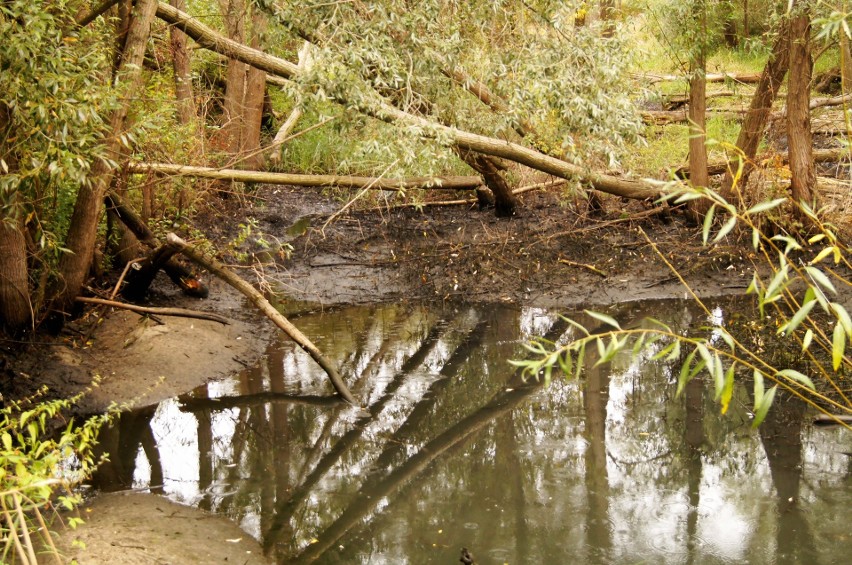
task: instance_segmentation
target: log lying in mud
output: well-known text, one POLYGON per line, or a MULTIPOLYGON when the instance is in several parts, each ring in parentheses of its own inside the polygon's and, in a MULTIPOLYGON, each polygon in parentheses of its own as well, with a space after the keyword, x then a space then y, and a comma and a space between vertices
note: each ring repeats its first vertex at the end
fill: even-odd
POLYGON ((358 189, 367 188, 386 191, 402 191, 410 189, 450 190, 472 190, 482 185, 482 180, 477 176, 421 177, 395 179, 342 175, 308 175, 232 169, 226 169, 159 163, 137 163, 128 165, 129 173, 153 173, 243 182, 311 187, 337 187, 358 189))
POLYGON ((270 303, 262 294, 246 281, 215 259, 194 247, 173 233, 169 233, 167 237, 167 244, 174 246, 184 255, 197 264, 205 268, 239 291, 252 301, 271 321, 283 331, 318 363, 327 374, 338 394, 350 404, 357 405, 356 401, 342 379, 338 371, 311 341, 270 303))
MULTIPOLYGON (((851 155, 849 149, 837 148, 831 149, 813 149, 813 155, 814 161, 820 163, 825 163, 838 162, 844 159, 849 159, 851 155)), ((708 175, 714 175, 725 174, 728 169, 728 163, 725 161, 713 161, 708 164, 708 175)), ((677 177, 683 179, 689 178, 689 171, 687 165, 681 165, 674 172, 677 177)), ((781 153, 776 156, 785 164, 789 161, 787 153, 781 153)))
MULTIPOLYGON (((706 82, 724 82, 728 81, 748 84, 760 82, 760 73, 708 73, 706 76, 706 82)), ((651 83, 686 81, 686 77, 682 75, 645 73, 636 75, 636 77, 651 83)))

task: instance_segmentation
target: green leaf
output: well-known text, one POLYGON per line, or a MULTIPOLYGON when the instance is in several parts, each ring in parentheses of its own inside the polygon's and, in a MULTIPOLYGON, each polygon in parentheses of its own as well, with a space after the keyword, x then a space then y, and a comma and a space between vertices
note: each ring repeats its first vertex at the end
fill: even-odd
POLYGON ((842 363, 846 344, 846 333, 840 322, 837 322, 834 327, 832 346, 832 363, 834 371, 838 371, 842 363))
POLYGON ((802 342, 802 352, 807 351, 812 341, 814 335, 812 330, 808 329, 806 332, 802 342))
POLYGON ((815 299, 803 305, 792 317, 788 322, 784 324, 777 330, 777 334, 785 333, 790 334, 797 328, 808 315, 813 308, 818 303, 815 299))
POLYGON ((691 380, 691 366, 696 354, 696 350, 692 350, 687 356, 682 366, 678 380, 678 385, 676 393, 676 396, 680 396, 687 383, 691 380))
POLYGON ((718 242, 728 234, 736 225, 737 220, 736 216, 731 216, 725 223, 716 235, 713 241, 714 243, 718 242))
POLYGON ((809 263, 809 265, 815 265, 822 261, 826 257, 834 252, 835 248, 833 245, 826 247, 812 259, 809 263))
POLYGON ((789 273, 789 265, 786 265, 776 272, 771 282, 767 287, 765 295, 766 299, 770 299, 778 293, 780 289, 787 285, 784 283, 787 281, 789 273))
POLYGON ((725 376, 724 387, 721 394, 721 405, 722 407, 721 412, 723 415, 727 413, 733 394, 735 369, 736 364, 734 362, 728 369, 725 376))
POLYGON ((752 241, 753 248, 756 252, 759 247, 761 234, 760 230, 755 226, 752 230, 752 241))
POLYGON ((746 211, 744 215, 748 216, 763 212, 776 208, 787 200, 786 198, 780 198, 769 201, 761 202, 750 208, 746 211))
POLYGON ((583 311, 591 317, 596 319, 621 331, 621 327, 615 319, 608 315, 588 310, 583 311))
POLYGON ((776 377, 783 377, 800 383, 812 390, 815 390, 814 384, 810 378, 803 374, 795 370, 789 369, 784 369, 776 373, 776 377))
POLYGON ((716 206, 714 203, 708 210, 706 214, 704 219, 702 228, 703 244, 706 245, 708 241, 711 228, 712 228, 716 206))
POLYGON ((834 311, 839 321, 842 325, 849 339, 852 340, 852 319, 845 307, 838 303, 831 302, 831 307, 834 311))
POLYGON ((828 278, 822 271, 815 267, 811 266, 806 266, 805 271, 810 275, 812 279, 822 287, 836 294, 837 292, 834 286, 828 278))
POLYGON ((763 374, 759 370, 755 369, 753 373, 754 387, 754 411, 756 412, 758 408, 762 401, 764 394, 764 381, 763 374))
POLYGON ((777 389, 777 385, 775 385, 766 392, 762 397, 760 405, 756 407, 755 414, 755 418, 752 424, 754 428, 758 427, 764 420, 774 400, 777 389))

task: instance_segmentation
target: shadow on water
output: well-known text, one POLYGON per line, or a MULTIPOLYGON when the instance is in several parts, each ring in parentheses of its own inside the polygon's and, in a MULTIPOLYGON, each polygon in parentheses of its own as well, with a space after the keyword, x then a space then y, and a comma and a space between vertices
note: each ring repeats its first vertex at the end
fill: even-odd
MULTIPOLYGON (((574 330, 552 312, 533 308, 382 305, 300 317, 299 326, 339 365, 364 408, 360 410, 335 401, 322 373, 307 356, 286 342, 273 345, 264 362, 227 381, 215 382, 157 406, 124 415, 102 440, 112 458, 95 479, 95 487, 105 490, 140 488, 228 516, 261 542, 267 553, 281 563, 456 563, 462 547, 469 548, 478 563, 842 563, 852 548, 848 525, 852 496, 849 462, 850 438, 840 429, 816 429, 803 422, 803 409, 795 402, 781 401, 758 432, 750 429, 749 391, 740 386, 727 416, 720 417, 711 386, 696 378, 679 399, 674 396, 677 366, 625 354, 595 368, 589 358, 584 380, 557 379, 548 386, 522 380, 506 360, 523 356, 522 342, 536 335, 563 341, 574 330)), ((649 315, 684 329, 706 322, 687 302, 634 302, 608 311, 626 324, 638 325, 649 315)), ((725 316, 729 305, 719 304, 717 315, 725 316)))

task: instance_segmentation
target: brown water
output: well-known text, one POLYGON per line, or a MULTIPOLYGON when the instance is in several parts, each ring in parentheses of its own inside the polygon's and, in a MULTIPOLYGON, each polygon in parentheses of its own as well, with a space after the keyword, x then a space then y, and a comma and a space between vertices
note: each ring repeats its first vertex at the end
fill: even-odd
MULTIPOLYGON (((319 367, 287 341, 272 346, 264 362, 227 381, 212 383, 192 393, 123 417, 103 443, 112 447, 113 461, 95 481, 102 490, 137 488, 163 493, 173 500, 223 513, 260 541, 279 563, 457 564, 462 546, 469 549, 478 564, 575 563, 852 563, 852 457, 852 437, 842 429, 816 428, 793 402, 779 402, 758 432, 750 428, 749 392, 740 384, 728 415, 721 417, 711 387, 695 379, 681 398, 675 398, 677 366, 626 355, 587 372, 584 381, 557 379, 549 387, 521 380, 506 360, 523 356, 522 342, 537 334, 563 340, 570 330, 554 313, 533 308, 382 305, 301 316, 296 322, 342 369, 363 410, 328 401, 331 391, 319 367)), ((608 310, 626 325, 650 315, 683 328, 707 323, 686 302, 637 302, 608 310)), ((724 319, 729 308, 721 304, 714 313, 724 319)))

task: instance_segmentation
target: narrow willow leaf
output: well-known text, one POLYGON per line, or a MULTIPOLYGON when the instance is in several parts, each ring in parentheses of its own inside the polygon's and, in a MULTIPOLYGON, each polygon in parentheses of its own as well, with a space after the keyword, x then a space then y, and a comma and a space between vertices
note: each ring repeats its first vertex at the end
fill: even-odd
POLYGON ((764 387, 764 381, 763 376, 761 372, 755 369, 753 373, 754 387, 754 411, 757 412, 758 408, 762 402, 765 390, 764 387))
POLYGON ((753 248, 756 252, 759 248, 761 232, 758 228, 754 227, 752 230, 752 242, 753 248))
POLYGON ((803 352, 807 351, 812 341, 813 337, 813 332, 810 328, 806 332, 802 342, 802 350, 803 352))
POLYGON ((674 341, 668 345, 652 356, 652 360, 657 360, 661 359, 671 353, 673 349, 677 346, 679 347, 679 341, 674 341))
POLYGON ((805 270, 812 278, 812 279, 822 287, 830 291, 834 294, 838 293, 837 292, 834 286, 828 278, 822 271, 815 267, 807 266, 805 270))
POLYGON ((685 192, 679 196, 675 201, 676 204, 679 204, 698 199, 702 197, 701 193, 693 192, 685 192))
POLYGON ((823 233, 821 233, 815 235, 808 239, 808 244, 813 244, 818 242, 824 239, 827 236, 823 233))
POLYGON ((768 299, 776 295, 780 290, 787 279, 789 274, 789 265, 785 265, 783 268, 776 272, 770 283, 767 287, 765 296, 768 299))
POLYGON ((712 374, 712 368, 714 362, 712 356, 707 348, 703 343, 699 343, 696 347, 696 349, 709 368, 709 369, 712 374))
POLYGON ((610 316, 605 314, 588 310, 583 311, 588 315, 598 320, 619 330, 621 330, 621 328, 616 320, 610 316))
POLYGON ((798 371, 790 369, 785 369, 777 372, 776 377, 783 377, 800 383, 811 390, 815 390, 814 384, 810 378, 798 371))
POLYGON ((714 353, 713 355, 714 359, 711 372, 713 376, 715 388, 715 400, 719 400, 724 389, 725 375, 721 360, 718 355, 714 353))
POLYGON ((755 214, 773 209, 777 207, 786 201, 786 198, 780 198, 769 201, 761 202, 750 208, 745 212, 746 216, 755 214))
POLYGON ((591 336, 590 332, 581 324, 569 318, 565 318, 563 319, 573 327, 581 331, 584 336, 591 336))
POLYGON ((691 372, 691 366, 696 354, 696 350, 693 350, 688 354, 681 367, 676 394, 676 396, 680 396, 684 388, 691 378, 690 376, 691 372))
POLYGON ((665 360, 668 361, 673 361, 679 358, 681 353, 681 346, 680 341, 676 340, 674 343, 674 347, 670 353, 665 360))
POLYGON ((713 240, 714 243, 718 242, 722 239, 735 227, 737 220, 736 216, 731 216, 725 223, 718 232, 713 240))
POLYGON ((635 340, 632 352, 634 356, 638 355, 640 351, 642 351, 646 338, 647 334, 643 333, 635 340))
POLYGON ((833 336, 832 349, 833 370, 837 371, 842 363, 846 344, 846 334, 840 322, 835 324, 833 336))
POLYGON ((600 359, 604 358, 607 354, 606 346, 602 338, 597 338, 595 341, 597 347, 599 358, 600 359))
POLYGON ((774 400, 777 389, 777 385, 775 385, 766 392, 762 397, 760 406, 755 410, 755 418, 752 424, 753 427, 758 427, 764 420, 774 400))
POLYGON ((708 210, 705 216, 703 224, 702 229, 703 244, 706 245, 708 241, 713 222, 716 206, 714 203, 708 210))
POLYGON ((746 294, 751 294, 758 291, 759 287, 759 280, 757 274, 753 272, 753 276, 750 284, 746 290, 746 294))
POLYGON ((723 415, 727 413, 733 394, 735 369, 736 364, 734 362, 726 372, 724 386, 721 396, 721 412, 723 415))
POLYGON ((669 333, 673 333, 670 327, 666 324, 661 321, 656 319, 652 317, 649 317, 644 320, 650 324, 655 325, 661 328, 665 331, 669 333))
POLYGON ((716 327, 715 330, 718 335, 722 339, 732 352, 734 352, 736 348, 734 339, 727 330, 721 327, 716 327))
POLYGON ((831 306, 837 317, 839 322, 843 327, 849 339, 852 340, 852 319, 845 307, 838 303, 831 303, 831 306))
POLYGON ((826 247, 819 253, 809 263, 809 265, 815 265, 822 261, 826 257, 834 252, 835 248, 833 245, 826 247))
POLYGON ((806 318, 817 302, 816 300, 812 300, 801 307, 792 317, 789 321, 781 326, 777 331, 778 334, 784 333, 791 334, 802 322, 806 318))
POLYGON ((562 354, 557 356, 558 362, 562 371, 565 376, 570 376, 572 372, 572 359, 570 351, 566 351, 562 354))

